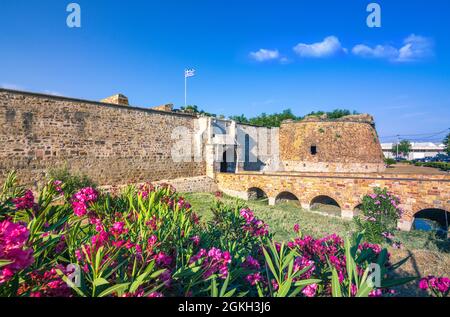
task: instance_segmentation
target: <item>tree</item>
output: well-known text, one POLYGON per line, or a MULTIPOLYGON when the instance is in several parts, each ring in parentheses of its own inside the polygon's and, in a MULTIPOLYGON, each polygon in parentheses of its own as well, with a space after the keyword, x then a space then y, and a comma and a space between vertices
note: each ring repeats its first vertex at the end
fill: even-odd
POLYGON ((359 114, 358 112, 354 111, 353 112, 349 110, 345 109, 336 109, 330 112, 318 111, 309 113, 307 116, 318 116, 326 115, 328 119, 337 119, 341 118, 345 116, 351 115, 355 115, 359 114))
POLYGON ((197 105, 188 105, 185 107, 181 107, 180 110, 181 112, 186 113, 203 115, 211 117, 217 117, 217 115, 206 112, 203 110, 199 110, 197 105))
POLYGON ((444 142, 445 147, 444 151, 448 154, 446 155, 450 155, 450 132, 445 139, 444 142))
POLYGON ((235 121, 239 123, 248 124, 267 127, 280 127, 282 121, 287 120, 300 120, 301 118, 294 115, 290 109, 286 109, 280 113, 276 113, 268 115, 269 114, 263 113, 258 116, 248 119, 245 115, 237 116, 232 116, 228 118, 235 121))
POLYGON ((248 124, 249 122, 248 118, 243 114, 239 116, 230 116, 229 119, 235 121, 239 123, 248 124))
POLYGON ((402 156, 404 157, 408 155, 411 151, 412 147, 411 143, 407 140, 402 140, 401 142, 397 144, 397 143, 393 145, 392 150, 391 150, 394 155, 397 156, 397 153, 402 156))

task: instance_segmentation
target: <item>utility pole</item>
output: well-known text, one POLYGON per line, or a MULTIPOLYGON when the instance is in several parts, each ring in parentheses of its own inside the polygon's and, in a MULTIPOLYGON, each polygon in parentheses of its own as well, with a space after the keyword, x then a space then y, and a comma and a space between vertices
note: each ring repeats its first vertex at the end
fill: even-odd
POLYGON ((396 153, 397 152, 396 156, 396 160, 399 156, 399 139, 400 135, 397 135, 397 149, 396 153))

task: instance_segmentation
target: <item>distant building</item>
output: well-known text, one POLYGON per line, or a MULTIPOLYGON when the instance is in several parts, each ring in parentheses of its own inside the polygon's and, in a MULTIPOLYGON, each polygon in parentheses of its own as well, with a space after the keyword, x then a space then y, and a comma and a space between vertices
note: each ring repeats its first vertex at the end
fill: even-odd
MULTIPOLYGON (((409 160, 422 159, 428 157, 434 157, 440 154, 444 154, 445 144, 440 144, 428 142, 418 142, 416 143, 411 143, 412 147, 410 154, 405 158, 409 160)), ((395 143, 382 143, 381 145, 384 154, 386 158, 395 158, 396 154, 392 153, 392 149, 395 143)))

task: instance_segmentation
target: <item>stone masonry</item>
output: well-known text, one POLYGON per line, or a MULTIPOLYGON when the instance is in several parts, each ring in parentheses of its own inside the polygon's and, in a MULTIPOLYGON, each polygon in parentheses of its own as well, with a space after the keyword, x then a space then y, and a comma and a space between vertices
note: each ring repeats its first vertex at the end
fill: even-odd
POLYGON ((278 195, 284 192, 289 192, 296 196, 304 209, 309 209, 313 199, 319 196, 327 196, 335 200, 341 208, 343 218, 352 218, 356 207, 360 204, 363 197, 373 192, 374 187, 386 187, 395 194, 399 196, 404 210, 404 214, 399 224, 399 228, 410 231, 414 215, 418 212, 427 209, 439 209, 450 211, 450 175, 409 175, 367 174, 325 173, 321 174, 311 173, 258 173, 245 172, 237 174, 218 174, 216 179, 220 190, 230 195, 248 200, 249 190, 253 188, 259 188, 268 196, 270 204, 275 204, 278 195))
MULTIPOLYGON (((36 186, 37 180, 42 180, 49 169, 66 166, 71 170, 84 173, 100 185, 110 185, 199 176, 205 175, 205 162, 176 162, 172 160, 171 150, 176 140, 172 139, 172 128, 181 126, 189 130, 194 130, 196 117, 190 115, 170 113, 138 108, 51 96, 0 90, 0 180, 12 169, 17 170, 19 179, 29 186, 36 186)), ((111 102, 121 102, 119 99, 111 102)))
POLYGON ((385 168, 383 152, 372 120, 362 116, 351 116, 336 120, 331 120, 316 118, 311 118, 297 122, 284 122, 280 129, 280 153, 282 164, 281 169, 285 171, 308 172, 355 172, 360 173, 383 172, 385 168), (368 120, 362 122, 359 117, 368 120))
POLYGON ((450 211, 450 175, 400 175, 384 174, 383 154, 372 119, 369 115, 350 116, 335 120, 314 117, 298 122, 284 122, 279 130, 242 124, 232 121, 175 112, 170 104, 148 109, 129 106, 127 97, 120 94, 107 98, 100 102, 0 89, 0 182, 10 170, 16 170, 22 183, 33 188, 37 188, 50 169, 65 167, 75 172, 87 175, 98 184, 110 187, 147 182, 168 182, 181 191, 214 191, 219 189, 231 195, 248 199, 250 188, 258 188, 266 193, 271 203, 276 203, 278 194, 289 192, 296 196, 304 208, 309 208, 313 199, 319 196, 329 196, 338 203, 345 218, 352 217, 363 196, 372 192, 374 187, 387 187, 401 198, 405 212, 399 226, 406 230, 410 229, 414 214, 421 210, 433 208, 450 211), (182 149, 180 159, 174 159, 174 149, 182 149))

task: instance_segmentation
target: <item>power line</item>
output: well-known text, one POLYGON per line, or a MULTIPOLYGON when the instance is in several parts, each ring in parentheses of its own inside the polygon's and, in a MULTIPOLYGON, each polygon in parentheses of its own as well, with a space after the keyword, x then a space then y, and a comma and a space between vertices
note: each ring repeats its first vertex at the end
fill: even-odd
POLYGON ((389 138, 406 137, 426 136, 430 136, 431 137, 446 133, 450 131, 450 128, 444 130, 443 131, 435 132, 420 134, 408 134, 400 135, 402 134, 387 136, 385 136, 379 137, 385 139, 389 138))

